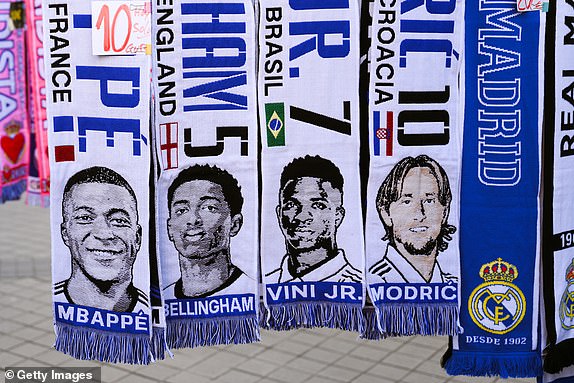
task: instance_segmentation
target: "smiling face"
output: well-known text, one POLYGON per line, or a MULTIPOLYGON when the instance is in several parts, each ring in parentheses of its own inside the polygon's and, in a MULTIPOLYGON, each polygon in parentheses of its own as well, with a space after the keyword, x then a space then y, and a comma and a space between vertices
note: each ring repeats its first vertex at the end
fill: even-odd
POLYGON ((281 193, 280 198, 280 204, 277 208, 277 214, 282 232, 289 245, 299 250, 321 248, 329 248, 335 245, 336 231, 344 216, 344 210, 342 206, 342 195, 340 191, 332 187, 330 183, 314 177, 301 177, 287 183, 281 193))
POLYGON ((131 195, 125 188, 115 185, 103 183, 84 183, 72 187, 64 200, 63 211, 64 221, 61 226, 62 237, 72 256, 72 268, 81 270, 88 278, 96 281, 115 282, 121 282, 132 279, 132 267, 141 244, 141 228, 138 224, 138 218, 136 203, 131 195))
POLYGON ((228 204, 224 197, 221 186, 215 183, 204 180, 194 180, 182 184, 175 190, 170 208, 170 217, 168 221, 168 233, 170 238, 180 255, 187 258, 206 258, 220 251, 229 249, 230 237, 235 236, 241 227, 242 218, 240 213, 231 218, 228 204))
POLYGON ((448 215, 448 207, 441 204, 439 200, 439 188, 437 180, 427 167, 415 167, 407 172, 402 184, 402 189, 398 200, 391 202, 388 213, 382 208, 380 214, 386 225, 391 228, 393 238, 398 246, 402 245, 411 255, 429 255, 437 248, 437 239, 440 234, 442 225, 446 222, 448 215))

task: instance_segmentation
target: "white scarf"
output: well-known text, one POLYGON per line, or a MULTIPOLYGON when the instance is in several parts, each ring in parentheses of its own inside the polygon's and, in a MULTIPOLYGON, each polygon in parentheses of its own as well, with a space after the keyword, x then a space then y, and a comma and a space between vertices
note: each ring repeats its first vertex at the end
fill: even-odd
POLYGON ((363 300, 363 243, 358 160, 359 156, 359 114, 358 103, 359 57, 359 9, 356 0, 327 1, 305 1, 265 0, 260 2, 260 24, 259 101, 262 147, 261 253, 265 303, 269 311, 264 325, 274 329, 287 329, 312 326, 338 328, 362 332, 364 326, 361 309, 363 300))
POLYGON ((397 335, 431 334, 436 335, 455 334, 457 328, 459 260, 458 242, 459 212, 459 193, 462 133, 461 102, 459 83, 460 57, 462 45, 462 1, 449 2, 448 9, 432 9, 417 2, 374 2, 371 48, 369 101, 370 167, 367 197, 366 244, 366 261, 368 290, 378 315, 379 330, 382 334, 397 335), (428 293, 439 289, 440 294, 428 293))
POLYGON ((91 49, 91 12, 90 2, 66 2, 47 0, 44 4, 44 22, 46 55, 47 101, 52 180, 51 191, 52 264, 53 268, 56 349, 79 359, 91 359, 117 363, 149 363, 152 358, 150 350, 151 319, 149 298, 150 290, 149 247, 149 178, 151 138, 149 128, 150 56, 93 56, 91 49))
POLYGON ((165 300, 168 346, 175 348, 252 342, 260 339, 257 322, 258 298, 257 238, 258 234, 257 197, 257 134, 255 58, 255 20, 252 0, 235 0, 204 2, 196 0, 181 0, 170 3, 154 4, 152 25, 154 58, 155 130, 160 170, 160 177, 157 184, 157 236, 162 272, 162 291, 165 300))

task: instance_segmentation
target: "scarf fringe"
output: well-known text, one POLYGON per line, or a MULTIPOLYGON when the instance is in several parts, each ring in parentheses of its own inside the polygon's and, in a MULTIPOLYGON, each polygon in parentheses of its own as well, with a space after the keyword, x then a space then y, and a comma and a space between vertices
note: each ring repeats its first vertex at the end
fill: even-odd
POLYGON ((376 307, 379 325, 379 331, 388 336, 400 336, 423 335, 438 336, 451 335, 451 336, 459 334, 462 331, 458 325, 459 312, 458 305, 454 304, 448 305, 424 304, 387 304, 376 307))
POLYGON ((377 314, 374 307, 367 307, 363 309, 363 316, 365 325, 363 331, 360 335, 360 339, 373 340, 382 340, 387 338, 388 336, 380 331, 377 320, 377 314))
POLYGON ((574 364, 574 353, 571 352, 574 348, 574 339, 566 339, 554 345, 549 346, 545 349, 543 367, 544 371, 551 374, 557 374, 563 369, 574 364))
POLYGON ((166 350, 172 359, 173 356, 167 346, 165 334, 165 327, 152 327, 151 352, 152 357, 153 361, 166 359, 165 356, 166 350))
POLYGON ((363 317, 362 304, 335 303, 315 302, 306 302, 304 303, 296 303, 277 305, 271 305, 268 309, 266 328, 277 330, 289 330, 303 327, 308 328, 319 327, 334 328, 349 331, 355 331, 363 334, 365 326, 365 321, 363 317))
POLYGON ((151 341, 149 335, 137 335, 126 333, 107 332, 61 323, 56 323, 55 328, 56 336, 55 349, 80 360, 97 360, 101 362, 135 364, 149 364, 151 361, 151 341))
POLYGON ((35 193, 27 192, 26 199, 26 205, 30 206, 39 207, 43 207, 43 202, 41 194, 35 193))
POLYGON ((452 353, 447 352, 443 358, 441 364, 449 375, 486 376, 499 376, 504 379, 509 378, 529 378, 538 377, 541 373, 542 364, 541 357, 538 353, 534 352, 524 353, 506 353, 502 354, 474 353, 457 351, 456 353, 452 353))
POLYGON ((24 192, 27 188, 27 179, 23 179, 15 183, 2 186, 2 199, 5 201, 10 201, 19 200, 24 192))
POLYGON ((257 315, 243 317, 219 318, 195 319, 191 320, 187 319, 167 320, 166 334, 167 346, 174 349, 185 348, 192 348, 206 346, 212 346, 226 344, 242 344, 260 341, 260 335, 257 315))

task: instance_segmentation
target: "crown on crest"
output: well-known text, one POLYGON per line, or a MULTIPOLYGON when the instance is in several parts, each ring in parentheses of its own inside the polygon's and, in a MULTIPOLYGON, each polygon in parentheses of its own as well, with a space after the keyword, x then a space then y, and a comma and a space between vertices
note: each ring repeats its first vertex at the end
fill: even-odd
POLYGON ((483 265, 479 273, 480 277, 484 279, 486 283, 487 282, 494 281, 499 281, 512 282, 518 275, 518 271, 516 266, 504 261, 499 257, 498 259, 492 262, 483 265))
POLYGON ((4 126, 4 129, 7 135, 13 135, 19 132, 19 131, 21 127, 19 122, 14 120, 13 120, 8 123, 8 124, 4 126))
POLYGON ((568 283, 569 281, 569 283, 574 281, 574 260, 573 258, 572 262, 566 270, 566 273, 565 278, 568 283))

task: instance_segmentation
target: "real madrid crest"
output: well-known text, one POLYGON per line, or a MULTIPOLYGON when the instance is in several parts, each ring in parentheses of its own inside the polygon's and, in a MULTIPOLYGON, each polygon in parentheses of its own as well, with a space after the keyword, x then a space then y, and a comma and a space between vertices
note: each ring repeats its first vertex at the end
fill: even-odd
POLYGON ((480 328, 488 332, 496 334, 504 334, 509 332, 515 328, 522 320, 525 314, 526 308, 526 301, 522 292, 517 286, 512 283, 518 276, 518 272, 517 267, 498 258, 496 261, 482 265, 479 275, 485 282, 476 287, 470 295, 468 303, 468 307, 470 315, 474 323, 480 328))
POLYGON ((574 328, 574 258, 572 262, 566 270, 565 277, 567 284, 560 301, 559 315, 563 328, 569 330, 574 328))

